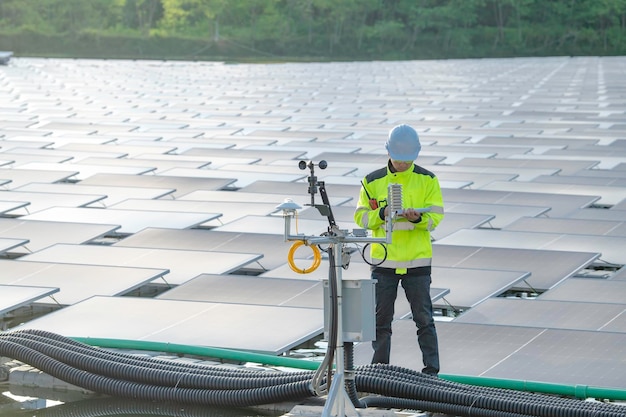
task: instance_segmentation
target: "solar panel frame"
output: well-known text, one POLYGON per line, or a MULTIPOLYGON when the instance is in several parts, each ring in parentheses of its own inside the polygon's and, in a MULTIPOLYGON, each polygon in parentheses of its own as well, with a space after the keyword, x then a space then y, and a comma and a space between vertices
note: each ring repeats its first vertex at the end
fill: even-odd
POLYGON ((619 236, 626 237, 626 221, 597 220, 583 219, 561 218, 536 218, 522 217, 502 228, 503 230, 535 232, 558 233, 562 233, 605 236, 619 236))
POLYGON ((540 295, 537 299, 548 300, 573 301, 603 303, 618 303, 626 304, 626 283, 619 280, 607 279, 594 279, 570 277, 548 291, 540 295))
POLYGON ((170 249, 144 248, 86 245, 56 244, 37 252, 20 257, 20 261, 37 261, 94 265, 125 266, 158 269, 166 269, 170 272, 162 278, 165 285, 178 285, 191 279, 202 273, 216 273, 225 274, 234 272, 262 258, 261 254, 249 254, 213 251, 197 251, 170 249))
POLYGON ((596 185, 591 186, 583 184, 563 184, 536 182, 528 183, 508 181, 494 181, 482 187, 481 189, 511 192, 537 192, 551 194, 579 195, 590 196, 600 196, 598 203, 612 205, 618 203, 626 198, 626 189, 618 186, 617 187, 596 185))
POLYGON ((87 178, 80 182, 81 186, 131 187, 166 189, 172 189, 171 193, 173 197, 177 197, 199 189, 212 190, 219 190, 230 186, 235 183, 236 179, 232 178, 212 178, 190 177, 171 175, 136 175, 114 174, 97 174, 87 178))
POLYGON ((599 303, 591 302, 538 299, 497 298, 488 299, 454 319, 455 322, 480 324, 503 325, 560 329, 599 331, 625 312, 626 304, 599 303))
POLYGON ((513 288, 522 291, 536 291, 541 292, 546 291, 565 279, 573 275, 598 259, 601 254, 592 252, 574 252, 550 250, 495 248, 476 246, 450 245, 441 245, 437 241, 433 245, 433 266, 470 268, 515 271, 528 271, 532 275, 526 279, 523 285, 513 288))
POLYGON ((0 254, 4 254, 16 248, 24 245, 28 243, 28 239, 20 239, 8 238, 0 237, 0 254))
POLYGON ((37 300, 47 297, 59 291, 58 288, 15 285, 6 285, 0 284, 0 316, 24 306, 30 305, 37 300))
MULTIPOLYGON (((184 229, 180 230, 150 227, 144 229, 113 244, 113 246, 126 247, 124 246, 136 247, 209 251, 216 250, 230 252, 257 253, 264 256, 256 261, 257 267, 253 264, 249 268, 264 271, 272 269, 285 264, 289 250, 294 242, 285 242, 283 235, 246 232, 241 233, 235 232, 223 232, 213 229, 209 230, 199 229, 184 229)), ((294 253, 294 259, 305 259, 310 257, 310 253, 303 251, 294 253)))
POLYGON ((0 233, 3 237, 12 238, 26 238, 29 242, 23 249, 15 248, 11 252, 15 254, 25 254, 37 251, 56 243, 66 243, 79 244, 91 242, 113 233, 118 229, 118 225, 100 225, 72 222, 63 223, 32 220, 27 220, 22 217, 20 218, 0 218, 0 233))
POLYGON ((577 251, 586 252, 597 250, 600 254, 599 259, 608 263, 620 265, 626 264, 626 253, 622 248, 626 247, 626 238, 619 236, 608 236, 556 233, 527 232, 500 230, 474 229, 462 229, 437 241, 438 245, 461 245, 487 247, 499 247, 515 249, 537 249, 556 250, 573 252, 577 251))
POLYGON ((2 186, 11 190, 15 189, 32 182, 39 182, 52 183, 70 180, 78 171, 69 169, 61 171, 17 169, 7 168, 0 168, 0 177, 4 180, 11 180, 2 186))
POLYGON ((73 223, 78 222, 96 225, 110 225, 116 234, 122 235, 135 233, 147 227, 161 227, 185 229, 194 227, 218 218, 221 214, 194 212, 181 212, 146 210, 129 210, 110 208, 103 209, 79 207, 52 207, 20 217, 25 220, 36 220, 52 222, 66 222, 73 223))
POLYGON ((97 195, 98 199, 83 206, 105 207, 130 198, 160 198, 170 196, 176 191, 175 189, 155 188, 151 188, 128 186, 86 185, 83 181, 74 184, 58 183, 49 184, 47 183, 33 183, 27 184, 14 191, 20 192, 39 193, 48 198, 50 198, 57 194, 65 194, 69 195, 73 194, 86 196, 97 195))
POLYGON ((549 215, 557 217, 565 217, 570 213, 580 209, 588 207, 600 200, 600 197, 596 196, 570 195, 561 194, 557 195, 545 193, 527 192, 512 192, 481 189, 442 189, 444 202, 474 203, 485 204, 493 203, 498 204, 520 205, 546 207, 550 208, 549 215))
POLYGON ((323 311, 319 309, 186 301, 133 297, 113 297, 96 296, 30 321, 13 329, 40 329, 71 337, 79 335, 97 338, 125 339, 242 350, 278 355, 322 333, 323 329, 323 311))
POLYGON ((164 299, 199 301, 205 301, 217 303, 226 303, 282 306, 316 308, 323 308, 323 281, 317 281, 294 279, 273 278, 247 275, 236 275, 202 274, 197 277, 185 283, 160 294, 155 298, 164 299))
POLYGON ((156 269, 129 267, 93 265, 66 264, 51 262, 37 262, 33 261, 23 262, 16 260, 0 260, 0 265, 3 271, 0 282, 7 285, 40 286, 50 286, 59 288, 53 300, 36 302, 35 304, 47 304, 67 306, 83 300, 95 295, 124 295, 132 292, 160 278, 169 271, 162 269, 156 269))

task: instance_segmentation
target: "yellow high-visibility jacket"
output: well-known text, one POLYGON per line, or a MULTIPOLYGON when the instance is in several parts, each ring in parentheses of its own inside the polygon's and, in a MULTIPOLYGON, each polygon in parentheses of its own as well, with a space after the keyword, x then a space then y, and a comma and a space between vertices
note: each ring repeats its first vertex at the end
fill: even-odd
POLYGON ((385 250, 382 245, 377 243, 370 245, 370 253, 373 264, 379 264, 378 267, 395 269, 397 274, 404 274, 408 268, 426 267, 431 265, 432 255, 432 249, 430 232, 440 223, 444 216, 444 207, 442 194, 437 177, 431 172, 415 164, 405 171, 401 172, 392 172, 390 160, 388 166, 372 172, 363 179, 358 202, 354 215, 355 223, 365 229, 372 230, 372 237, 385 237, 386 233, 385 229, 384 208, 387 204, 388 190, 389 184, 402 184, 402 208, 423 208, 430 207, 430 211, 423 213, 419 222, 413 223, 403 218, 398 218, 394 224, 391 244, 384 244, 387 249, 385 259, 385 250), (375 199, 375 204, 371 203, 375 199))

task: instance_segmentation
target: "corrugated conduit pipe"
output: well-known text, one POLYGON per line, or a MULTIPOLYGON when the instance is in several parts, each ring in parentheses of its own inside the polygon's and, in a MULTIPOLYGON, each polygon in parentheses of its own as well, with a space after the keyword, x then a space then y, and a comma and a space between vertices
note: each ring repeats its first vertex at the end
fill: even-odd
MULTIPOLYGON (((197 364, 179 364, 153 358, 100 350, 58 335, 38 330, 24 330, 0 334, 0 355, 14 358, 67 382, 89 390, 115 397, 154 401, 174 402, 195 405, 242 407, 287 401, 300 401, 315 395, 311 382, 313 371, 287 373, 255 372, 238 369, 229 370, 197 364)), ((552 417, 626 417, 626 408, 618 405, 488 387, 473 386, 444 380, 404 368, 379 364, 355 368, 353 381, 346 380, 350 398, 358 406, 413 409, 451 414, 459 416, 552 417), (357 392, 372 394, 364 398, 358 398, 357 392)))
POLYGON ((61 336, 38 330, 24 330, 0 335, 0 355, 17 359, 64 381, 92 391, 118 397, 177 402, 202 405, 231 406, 248 406, 306 399, 314 395, 310 383, 312 372, 278 373, 270 375, 266 372, 228 371, 218 368, 191 364, 183 366, 152 358, 140 358, 120 353, 102 351, 82 345, 61 336))
POLYGON ((448 381, 415 371, 388 365, 376 364, 357 368, 355 380, 358 391, 376 393, 384 397, 367 397, 361 400, 369 406, 427 410, 462 416, 508 416, 512 417, 531 416, 562 417, 626 417, 626 408, 618 405, 596 402, 590 402, 526 392, 514 391, 488 387, 471 386, 448 381))

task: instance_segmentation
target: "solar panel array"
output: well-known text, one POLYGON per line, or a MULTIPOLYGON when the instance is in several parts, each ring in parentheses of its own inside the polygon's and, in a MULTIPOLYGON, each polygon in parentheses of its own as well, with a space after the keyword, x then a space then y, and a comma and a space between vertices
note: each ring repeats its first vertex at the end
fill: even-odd
MULTIPOLYGON (((622 347, 626 341, 626 257, 626 123, 625 57, 555 57, 492 60, 254 64, 206 62, 119 61, 14 58, 0 69, 1 116, 0 137, 0 306, 6 328, 40 328, 70 336, 109 337, 239 349, 279 354, 323 337, 323 280, 328 279, 328 258, 311 274, 297 274, 286 263, 291 242, 284 242, 284 220, 275 207, 289 197, 302 206, 293 225, 297 232, 316 236, 327 231, 328 219, 310 205, 308 171, 298 169, 298 161, 328 161, 328 169, 314 172, 325 184, 338 225, 348 231, 356 228, 352 216, 362 176, 386 163, 384 144, 388 131, 397 123, 410 123, 418 130, 423 146, 417 163, 439 175, 447 216, 434 233, 432 300, 436 309, 443 373, 626 388, 626 362, 622 347), (28 306, 49 307, 51 312, 16 326, 10 315, 28 306)), ((409 307, 401 295, 396 306, 392 363, 422 369, 409 307)), ((343 273, 346 280, 369 279, 369 267, 352 246, 352 260, 343 273)), ((355 363, 368 363, 372 352, 368 342, 355 348, 355 363)), ((295 262, 309 264, 310 252, 297 252, 295 262)))

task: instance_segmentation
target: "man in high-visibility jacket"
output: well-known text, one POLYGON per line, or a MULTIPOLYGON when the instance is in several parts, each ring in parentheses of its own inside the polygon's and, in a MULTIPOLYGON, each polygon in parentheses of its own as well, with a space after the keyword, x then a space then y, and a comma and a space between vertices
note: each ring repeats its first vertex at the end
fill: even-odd
POLYGON ((391 244, 371 244, 370 251, 372 270, 371 276, 376 282, 376 339, 371 343, 374 350, 372 363, 390 363, 392 325, 394 309, 399 284, 401 284, 411 307, 412 316, 417 328, 417 339, 421 350, 424 367, 422 372, 437 376, 439 369, 439 356, 437 335, 434 321, 430 294, 432 249, 430 233, 444 217, 443 200, 438 179, 433 173, 415 164, 421 147, 417 132, 409 125, 403 124, 395 127, 390 131, 386 146, 389 157, 387 166, 374 171, 364 177, 354 218, 359 227, 372 230, 372 237, 385 237, 385 219, 390 215, 387 201, 389 184, 401 184, 402 209, 393 224, 391 244))

